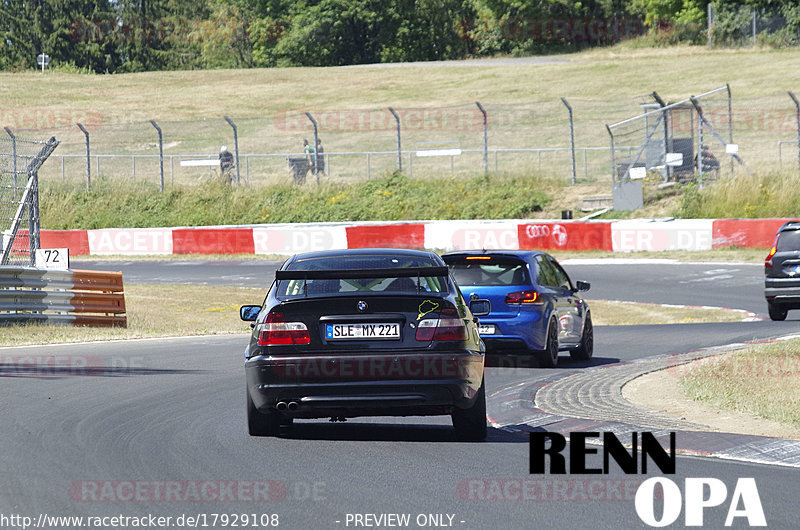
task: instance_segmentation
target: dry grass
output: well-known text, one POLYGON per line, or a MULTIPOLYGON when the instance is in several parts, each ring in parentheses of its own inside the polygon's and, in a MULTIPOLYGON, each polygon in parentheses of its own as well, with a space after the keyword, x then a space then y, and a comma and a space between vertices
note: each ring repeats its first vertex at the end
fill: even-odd
POLYGON ((665 306, 654 304, 619 301, 611 301, 593 300, 589 302, 594 325, 626 325, 702 323, 707 322, 732 322, 741 321, 748 315, 736 311, 721 309, 713 309, 690 307, 686 308, 665 306))
POLYGON ((615 47, 562 56, 564 63, 503 66, 486 66, 477 61, 474 66, 410 66, 399 68, 372 66, 325 68, 297 68, 156 72, 114 75, 86 75, 59 73, 0 73, 0 109, 49 109, 57 102, 61 113, 98 111, 107 123, 141 121, 154 118, 165 120, 199 119, 211 116, 265 116, 292 109, 379 108, 389 105, 414 106, 452 105, 476 101, 512 102, 556 99, 562 96, 583 98, 640 96, 655 89, 665 98, 685 97, 687 92, 715 88, 731 80, 738 97, 758 96, 796 89, 794 78, 785 73, 800 70, 800 50, 708 50, 703 47, 683 47, 660 49, 630 49, 615 47))
POLYGON ((800 376, 800 338, 758 346, 721 357, 715 357, 693 364, 683 372, 680 382, 682 388, 689 398, 714 407, 750 414, 800 429, 800 387, 797 383, 800 376))
POLYGON ((240 305, 262 303, 265 293, 264 289, 258 288, 186 285, 150 285, 128 284, 125 288, 128 323, 128 328, 88 328, 32 325, 5 327, 0 328, 0 345, 9 346, 18 345, 111 340, 170 336, 236 333, 249 333, 249 326, 240 320, 238 312, 240 305))

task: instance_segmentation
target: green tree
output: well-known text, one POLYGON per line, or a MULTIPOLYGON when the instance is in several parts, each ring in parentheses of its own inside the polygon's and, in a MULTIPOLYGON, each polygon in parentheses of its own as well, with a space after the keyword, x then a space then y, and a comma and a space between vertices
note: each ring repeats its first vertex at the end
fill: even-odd
POLYGON ((95 33, 87 32, 87 20, 100 19, 110 16, 113 11, 112 5, 105 1, 65 0, 38 1, 30 2, 22 0, 3 0, 0 4, 0 68, 27 68, 36 67, 36 56, 42 52, 50 55, 52 65, 70 64, 95 71, 104 71, 113 62, 114 46, 95 33))

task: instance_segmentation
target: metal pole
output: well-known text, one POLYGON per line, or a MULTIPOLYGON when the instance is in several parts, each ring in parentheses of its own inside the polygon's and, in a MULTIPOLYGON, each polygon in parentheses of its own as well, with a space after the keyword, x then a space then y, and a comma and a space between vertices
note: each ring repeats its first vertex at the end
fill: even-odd
POLYGON ((77 123, 78 128, 82 131, 85 136, 86 165, 87 190, 91 190, 91 178, 90 145, 90 138, 88 130, 81 123, 77 123))
POLYGON ((707 8, 707 47, 710 48, 712 44, 712 36, 713 14, 713 10, 712 5, 709 1, 707 8))
POLYGON ((752 11, 752 39, 753 45, 755 48, 756 44, 756 12, 755 7, 752 11))
POLYGON ((481 103, 476 101, 476 104, 482 114, 483 122, 483 147, 484 151, 483 156, 484 170, 484 174, 488 174, 488 118, 487 113, 481 103))
POLYGON ((162 130, 154 120, 150 120, 151 125, 158 131, 159 153, 160 180, 160 190, 163 194, 164 190, 164 178, 163 155, 163 137, 162 130))
POLYGON ((788 93, 795 105, 796 129, 797 146, 798 154, 798 167, 800 167, 800 101, 790 90, 788 93))
MULTIPOLYGON (((664 124, 663 123, 664 131, 664 149, 665 155, 664 162, 666 170, 666 177, 665 182, 670 180, 671 174, 671 167, 666 164, 666 154, 671 151, 669 148, 669 127, 667 121, 667 111, 663 109, 663 115, 662 113, 664 124)), ((652 94, 652 96, 656 101, 662 109, 667 105, 660 96, 654 91, 652 94)))
POLYGON ((237 128, 235 124, 229 117, 225 116, 224 118, 227 123, 232 127, 234 136, 235 161, 236 171, 236 175, 237 183, 241 182, 240 181, 239 157, 238 138, 238 133, 237 128))
MULTIPOLYGON (((726 83, 726 85, 728 96, 728 107, 729 129, 729 143, 733 145, 733 126, 732 119, 733 121, 732 104, 732 98, 731 94, 730 85, 726 83)), ((732 176, 734 169, 734 162, 733 158, 730 159, 731 174, 732 176)))
POLYGON ((575 152, 574 131, 573 112, 572 108, 569 104, 565 98, 561 97, 561 100, 568 110, 569 115, 570 137, 571 162, 572 178, 572 185, 576 185, 576 165, 575 152))
POLYGON ((698 145, 697 164, 699 179, 699 188, 702 189, 703 187, 703 120, 699 118, 698 123, 698 145))
POLYGON ((314 163, 313 161, 314 172, 316 175, 316 181, 319 185, 319 173, 317 169, 319 167, 317 162, 318 162, 317 154, 318 142, 318 126, 316 121, 313 117, 309 112, 305 112, 305 114, 312 123, 314 128, 314 163))
POLYGON ((388 107, 388 109, 395 119, 396 121, 397 147, 397 155, 398 171, 402 171, 402 159, 401 136, 401 125, 400 118, 398 114, 392 107, 388 107))
POLYGON ((41 248, 40 239, 40 216, 39 201, 38 178, 38 171, 44 162, 53 152, 59 144, 55 137, 51 137, 27 167, 26 172, 32 181, 31 223, 29 235, 30 249, 30 260, 31 266, 35 266, 35 251, 41 248))
POLYGON ((9 127, 4 127, 4 129, 10 137, 12 142, 12 167, 13 183, 16 193, 16 188, 18 184, 17 179, 17 159, 16 138, 15 136, 9 127))
POLYGON ((31 268, 35 266, 35 258, 36 250, 40 247, 39 242, 39 209, 38 205, 39 201, 38 190, 38 172, 32 172, 28 177, 33 181, 28 205, 29 213, 29 260, 31 268))
POLYGON ((615 155, 614 136, 612 131, 608 124, 606 124, 606 128, 609 134, 610 138, 610 146, 611 164, 612 186, 616 181, 616 168, 615 155))

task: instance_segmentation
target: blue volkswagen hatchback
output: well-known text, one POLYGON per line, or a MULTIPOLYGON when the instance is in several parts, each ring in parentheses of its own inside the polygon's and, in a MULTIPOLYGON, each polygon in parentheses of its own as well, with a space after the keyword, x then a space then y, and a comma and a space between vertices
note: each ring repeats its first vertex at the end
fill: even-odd
POLYGON ((488 299, 491 303, 491 312, 480 320, 479 332, 489 352, 523 352, 535 354, 541 367, 553 367, 557 366, 559 351, 569 351, 572 358, 578 360, 589 360, 593 353, 593 328, 589 307, 578 293, 590 289, 590 283, 579 281, 573 284, 568 275, 552 256, 538 251, 491 251, 461 251, 444 254, 442 258, 451 270, 451 274, 466 298, 488 299))

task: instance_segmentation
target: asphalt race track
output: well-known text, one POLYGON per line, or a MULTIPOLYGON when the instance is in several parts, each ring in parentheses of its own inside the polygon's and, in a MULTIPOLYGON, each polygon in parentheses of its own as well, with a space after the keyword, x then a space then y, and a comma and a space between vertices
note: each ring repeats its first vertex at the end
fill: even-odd
MULTIPOLYGON (((529 475, 528 433, 513 427, 492 428, 486 443, 455 442, 448 418, 351 419, 346 423, 301 420, 281 438, 251 438, 246 433, 242 357, 247 335, 235 335, 0 349, 3 412, 0 514, 83 516, 203 516, 210 529, 213 514, 278 514, 281 528, 354 528, 354 514, 411 514, 410 528, 422 523, 461 528, 642 528, 632 497, 636 487, 625 493, 625 480, 635 485, 650 475, 623 475, 612 463, 610 475, 529 475), (60 358, 62 368, 48 369, 48 358, 60 358), (588 498, 582 486, 595 488, 588 498)), ((487 370, 488 415, 516 419, 516 427, 525 424, 526 412, 499 398, 513 388, 525 393, 557 377, 655 356, 800 333, 800 312, 790 313, 787 322, 756 321, 736 323, 596 328, 595 358, 583 365, 562 356, 557 370, 542 370, 526 359, 495 357, 487 370)), ((750 265, 565 262, 571 278, 593 282, 588 298, 728 307, 764 314, 761 267, 750 265)), ((754 477, 769 528, 796 528, 800 477, 799 468, 679 455, 674 480, 682 489, 684 477, 711 477, 724 481, 730 494, 739 478, 754 477)), ((117 262, 75 262, 72 267, 123 270, 126 283, 207 283, 268 286, 278 262, 117 262)), ((705 511, 705 527, 722 528, 728 509, 728 502, 705 511)), ((744 518, 735 519, 734 527, 746 527, 744 518)), ((684 515, 674 524, 683 527, 684 515)))

